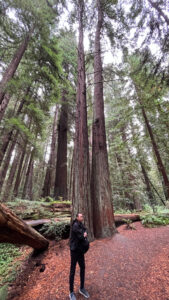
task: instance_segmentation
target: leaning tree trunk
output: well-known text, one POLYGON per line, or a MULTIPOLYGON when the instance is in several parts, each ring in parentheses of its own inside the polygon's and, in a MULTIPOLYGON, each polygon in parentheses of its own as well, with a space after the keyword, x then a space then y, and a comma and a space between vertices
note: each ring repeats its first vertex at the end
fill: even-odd
POLYGON ((55 181, 54 192, 54 198, 57 199, 61 196, 63 200, 67 200, 67 133, 68 113, 68 106, 66 96, 66 92, 67 91, 63 90, 62 95, 62 104, 59 122, 58 125, 58 137, 57 150, 56 171, 55 181))
POLYGON ((53 124, 52 137, 50 153, 50 156, 46 172, 45 177, 44 183, 42 191, 42 197, 50 196, 51 195, 52 179, 54 171, 55 153, 56 145, 57 129, 58 111, 58 104, 56 104, 56 108, 55 111, 53 124))
POLYGON ((6 243, 19 244, 28 245, 33 248, 35 249, 42 250, 47 248, 49 244, 48 240, 46 239, 40 234, 18 217, 7 207, 3 204, 0 204, 0 243, 6 243))
POLYGON ((159 151, 158 146, 155 140, 153 132, 145 111, 144 106, 140 97, 139 96, 139 92, 137 86, 135 85, 137 93, 139 103, 140 103, 143 116, 146 126, 147 129, 150 137, 153 149, 156 158, 157 164, 157 165, 159 172, 162 176, 164 184, 165 194, 166 198, 169 199, 169 182, 168 177, 166 171, 166 170, 162 161, 161 156, 159 151))
POLYGON ((102 68, 100 38, 103 21, 103 13, 100 0, 98 0, 97 3, 98 13, 98 17, 95 37, 94 66, 94 94, 93 117, 93 131, 92 135, 93 139, 92 146, 92 163, 91 186, 92 191, 93 211, 93 218, 94 234, 96 238, 110 236, 116 231, 115 227, 113 207, 112 200, 112 194, 110 178, 108 160, 108 156, 106 142, 105 120, 104 115, 103 85, 102 68))
POLYGON ((26 50, 31 37, 33 32, 34 28, 32 28, 23 41, 17 50, 12 60, 4 74, 2 79, 0 83, 0 123, 2 119, 9 102, 10 98, 10 96, 8 92, 7 94, 5 90, 7 86, 7 85, 9 82, 13 77, 24 54, 26 50))
POLYGON ((147 172, 142 162, 140 162, 142 173, 144 178, 144 182, 146 186, 147 194, 150 204, 154 210, 155 201, 154 196, 152 191, 151 186, 147 172))
POLYGON ((79 0, 78 3, 79 32, 78 53, 78 81, 77 85, 76 106, 76 127, 75 138, 74 155, 73 184, 72 205, 73 203, 72 218, 75 218, 77 212, 83 213, 85 217, 85 224, 89 231, 89 239, 92 240, 93 238, 92 208, 91 200, 90 187, 90 181, 89 158, 89 146, 88 139, 87 116, 86 93, 86 86, 85 63, 84 51, 83 38, 83 27, 84 5, 84 0, 79 0))

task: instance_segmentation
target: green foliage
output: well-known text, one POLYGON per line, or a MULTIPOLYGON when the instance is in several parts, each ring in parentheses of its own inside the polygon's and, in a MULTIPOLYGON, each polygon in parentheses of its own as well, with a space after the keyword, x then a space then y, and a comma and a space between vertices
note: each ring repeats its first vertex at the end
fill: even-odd
POLYGON ((1 287, 0 288, 0 299, 2 300, 6 300, 7 299, 8 291, 8 285, 6 284, 1 287))
POLYGON ((39 230, 41 234, 42 234, 47 238, 51 239, 55 239, 57 241, 61 239, 65 234, 67 238, 68 235, 70 226, 70 222, 56 222, 52 220, 50 223, 48 223, 44 224, 40 230, 39 230))
POLYGON ((42 218, 50 218, 54 216, 53 212, 49 211, 48 208, 49 204, 44 202, 24 200, 16 198, 15 201, 9 202, 7 203, 8 207, 14 211, 16 215, 23 219, 34 219, 34 220, 42 218))
POLYGON ((8 126, 16 129, 20 131, 20 133, 25 135, 25 136, 29 141, 33 141, 34 137, 34 136, 31 131, 27 128, 26 124, 22 121, 20 117, 13 117, 7 120, 7 122, 8 126))
MULTIPOLYGON (((118 214, 131 214, 131 210, 127 209, 121 209, 123 208, 115 210, 115 212, 113 213, 118 214)), ((132 210, 132 212, 133 212, 133 211, 132 210)))
MULTIPOLYGON (((15 258, 20 256, 21 255, 20 248, 12 244, 6 243, 0 243, 0 286, 6 282, 12 281, 14 278, 15 274, 15 270, 16 264, 14 261, 15 258)), ((5 295, 5 290, 1 290, 2 293, 3 291, 5 295)))
POLYGON ((48 196, 44 198, 39 199, 41 200, 39 201, 47 202, 50 204, 48 205, 55 204, 71 204, 71 201, 67 200, 61 200, 63 199, 56 200, 53 198, 49 196, 48 196))
POLYGON ((168 215, 153 214, 155 215, 151 214, 146 214, 148 215, 142 215, 141 217, 142 223, 145 227, 149 227, 164 226, 169 224, 169 215, 167 216, 168 215))
POLYGON ((55 204, 71 204, 70 201, 57 201, 50 197, 47 197, 47 201, 46 202, 46 198, 41 198, 40 200, 36 201, 23 200, 23 199, 16 198, 15 201, 7 202, 7 206, 14 211, 14 213, 18 216, 23 219, 31 219, 35 220, 43 218, 63 217, 65 217, 69 216, 69 212, 56 212, 52 209, 52 205, 55 204))

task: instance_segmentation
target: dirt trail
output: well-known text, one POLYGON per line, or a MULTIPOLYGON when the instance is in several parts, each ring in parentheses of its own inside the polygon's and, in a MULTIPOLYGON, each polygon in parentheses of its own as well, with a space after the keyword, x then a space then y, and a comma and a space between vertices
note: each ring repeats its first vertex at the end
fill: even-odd
MULTIPOLYGON (((118 229, 119 233, 109 239, 95 240, 91 245, 90 249, 86 255, 86 287, 90 294, 92 300, 169 300, 169 226, 149 229, 142 226, 140 222, 135 223, 136 230, 125 230, 125 224, 118 229)), ((43 259, 42 262, 46 267, 44 272, 40 272, 40 267, 36 267, 30 275, 26 285, 22 290, 22 294, 13 298, 15 300, 68 300, 68 282, 70 259, 68 241, 65 241, 60 244, 50 242, 50 246, 43 259)), ((77 299, 81 300, 85 298, 78 294, 79 282, 79 267, 77 266, 75 281, 75 291, 77 299)))

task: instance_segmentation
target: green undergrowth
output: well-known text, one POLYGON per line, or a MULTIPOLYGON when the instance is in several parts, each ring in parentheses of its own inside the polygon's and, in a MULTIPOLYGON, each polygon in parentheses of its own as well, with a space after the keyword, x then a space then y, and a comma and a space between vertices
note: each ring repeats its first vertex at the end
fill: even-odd
POLYGON ((65 238, 65 239, 69 237, 70 225, 70 221, 56 222, 53 220, 49 223, 45 223, 39 231, 42 234, 47 238, 49 239, 53 239, 57 241, 61 240, 61 239, 65 238))
MULTIPOLYGON (((70 201, 60 201, 62 200, 54 201, 52 198, 48 197, 47 198, 43 198, 37 201, 33 201, 20 199, 17 198, 13 201, 7 202, 7 206, 18 216, 23 219, 31 219, 35 220, 43 218, 49 218, 58 217, 58 216, 63 214, 64 212, 56 212, 52 209, 52 205, 55 204, 70 204, 70 201)), ((68 213, 65 212, 66 216, 68 213)))
POLYGON ((164 226, 169 225, 169 215, 165 214, 146 214, 141 216, 141 220, 142 224, 146 227, 151 227, 164 226))
POLYGON ((21 263, 19 260, 15 260, 22 255, 22 254, 19 247, 15 245, 8 243, 0 243, 0 298, 1 300, 5 300, 7 298, 8 290, 8 284, 14 280, 16 276, 16 272, 21 263))

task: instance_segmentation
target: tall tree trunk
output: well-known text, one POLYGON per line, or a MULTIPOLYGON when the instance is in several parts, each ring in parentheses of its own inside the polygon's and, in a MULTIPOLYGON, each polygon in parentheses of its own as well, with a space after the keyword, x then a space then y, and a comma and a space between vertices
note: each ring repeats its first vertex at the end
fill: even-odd
POLYGON ((18 135, 18 133, 17 131, 14 137, 14 141, 12 141, 8 149, 5 159, 4 163, 1 168, 0 173, 0 194, 2 191, 3 186, 7 173, 11 158, 13 150, 14 150, 16 143, 18 135))
POLYGON ((58 104, 56 104, 55 112, 54 117, 53 125, 52 136, 51 147, 50 152, 50 156, 46 172, 43 189, 42 190, 42 197, 50 196, 51 195, 52 179, 54 175, 54 171, 55 155, 56 143, 57 133, 57 129, 58 111, 58 104))
POLYGON ((74 163, 74 152, 73 150, 71 162, 70 172, 69 183, 68 194, 68 198, 69 200, 72 199, 73 191, 73 177, 74 163))
POLYGON ((139 98, 138 89, 136 88, 137 93, 139 102, 140 103, 143 116, 148 132, 152 143, 152 145, 155 155, 157 161, 157 165, 159 172, 162 176, 164 184, 165 194, 167 199, 169 199, 169 182, 165 168, 162 161, 161 156, 159 151, 158 146, 155 140, 153 132, 148 119, 145 111, 144 106, 141 99, 139 98))
MULTIPOLYGON (((132 192, 132 198, 131 196, 129 197, 133 199, 134 209, 139 210, 143 209, 142 208, 142 206, 139 200, 136 192, 135 191, 135 190, 137 186, 137 179, 133 173, 129 168, 128 171, 128 185, 130 188, 132 192)), ((126 146, 126 147, 128 154, 129 158, 132 159, 132 157, 130 149, 127 142, 127 138, 125 130, 125 126, 123 126, 121 127, 122 139, 123 141, 126 146)), ((125 158, 125 163, 127 166, 127 162, 125 158)))
POLYGON ((30 159, 29 157, 29 162, 25 178, 25 181, 22 194, 22 198, 25 199, 27 198, 27 194, 29 185, 30 178, 32 166, 34 153, 34 148, 31 152, 30 159))
POLYGON ((21 172, 23 164, 23 163, 25 156, 27 143, 25 143, 25 145, 22 151, 22 154, 20 158, 18 169, 15 182, 14 187, 13 193, 14 197, 17 197, 18 195, 18 193, 21 181, 21 172))
POLYGON ((0 123, 2 119, 8 104, 10 99, 10 97, 9 93, 6 93, 5 90, 9 81, 11 80, 15 73, 22 58, 22 57, 26 50, 30 39, 33 32, 34 28, 32 28, 23 41, 17 50, 12 60, 4 74, 2 79, 0 83, 0 123))
POLYGON ((73 207, 72 214, 72 218, 75 218, 77 212, 83 213, 85 217, 85 224, 89 231, 89 239, 92 240, 93 238, 92 208, 90 189, 90 181, 89 158, 89 146, 88 139, 87 116, 86 93, 86 86, 85 63, 84 53, 83 36, 83 27, 84 5, 84 0, 78 0, 78 7, 79 29, 78 56, 78 75, 77 92, 76 101, 77 105, 76 116, 76 130, 75 135, 74 164, 73 177, 74 175, 73 184, 73 190, 72 201, 73 207))
POLYGON ((3 202, 7 202, 11 193, 13 189, 14 178, 17 170, 19 158, 20 156, 20 149, 16 149, 15 157, 14 158, 9 174, 8 178, 6 182, 3 195, 2 200, 3 198, 3 202))
POLYGON ((30 148, 28 149, 27 150, 25 154, 25 157, 22 170, 21 171, 21 179, 20 186, 19 197, 23 198, 22 197, 23 191, 25 184, 26 179, 27 181, 26 176, 26 174, 28 167, 29 162, 31 154, 31 152, 30 148))
POLYGON ((155 203, 155 201, 154 196, 152 191, 150 182, 148 176, 148 175, 144 166, 141 162, 140 162, 142 173, 144 178, 145 186, 146 184, 147 195, 151 206, 154 207, 155 203))
POLYGON ((59 122, 58 125, 58 136, 57 151, 56 172, 55 180, 54 193, 54 198, 58 200, 58 197, 62 197, 64 201, 65 200, 67 199, 67 133, 68 113, 68 106, 66 96, 66 92, 67 91, 63 90, 62 95, 62 104, 59 122))
POLYGON ((30 167, 28 179, 27 190, 26 199, 33 200, 33 177, 34 163, 33 158, 30 165, 30 167))
POLYGON ((110 236, 116 231, 115 227, 113 207, 112 200, 112 194, 110 178, 108 160, 108 156, 106 142, 105 120, 104 115, 103 85, 102 68, 100 38, 103 21, 103 13, 100 0, 97 0, 98 17, 95 36, 94 67, 94 95, 93 118, 93 131, 92 138, 93 136, 92 151, 92 163, 91 186, 92 191, 93 211, 93 219, 94 235, 98 238, 103 237, 110 236))

